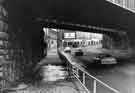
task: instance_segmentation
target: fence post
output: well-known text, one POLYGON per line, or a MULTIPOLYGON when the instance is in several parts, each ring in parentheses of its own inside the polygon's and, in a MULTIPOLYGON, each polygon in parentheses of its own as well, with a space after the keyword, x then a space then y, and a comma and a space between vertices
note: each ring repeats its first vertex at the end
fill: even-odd
POLYGON ((97 84, 95 83, 97 83, 95 79, 94 82, 93 93, 96 93, 96 88, 97 84))
POLYGON ((77 67, 76 70, 78 79, 79 77, 79 71, 77 67))
POLYGON ((83 73, 83 83, 85 86, 85 73, 83 73))

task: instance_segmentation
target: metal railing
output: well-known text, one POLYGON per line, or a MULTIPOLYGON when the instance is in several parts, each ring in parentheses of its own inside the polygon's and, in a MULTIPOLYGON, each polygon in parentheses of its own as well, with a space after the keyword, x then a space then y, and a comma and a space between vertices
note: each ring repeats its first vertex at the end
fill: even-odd
POLYGON ((81 84, 86 90, 88 93, 120 93, 120 92, 106 84, 100 80, 95 77, 91 75, 83 68, 79 65, 78 66, 77 62, 73 62, 72 58, 73 60, 72 56, 68 55, 70 54, 65 53, 62 51, 61 53, 66 61, 67 67, 70 73, 72 73, 81 84), (92 84, 88 85, 89 84, 89 80, 87 79, 90 79, 92 84), (102 91, 106 91, 107 92, 102 92, 102 91), (98 88, 99 87, 101 88, 98 88))

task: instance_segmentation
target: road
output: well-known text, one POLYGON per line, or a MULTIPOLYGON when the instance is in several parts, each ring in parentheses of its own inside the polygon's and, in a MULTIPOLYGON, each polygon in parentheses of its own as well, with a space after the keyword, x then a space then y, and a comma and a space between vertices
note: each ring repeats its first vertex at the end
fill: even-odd
MULTIPOLYGON (((76 57, 76 59, 80 60, 85 66, 87 71, 91 74, 107 84, 116 89, 122 93, 135 93, 135 61, 131 61, 127 60, 123 61, 118 64, 114 65, 95 65, 91 64, 90 59, 91 61, 92 55, 92 54, 96 54, 95 53, 89 52, 89 55, 87 55, 80 57, 76 57)), ((91 49, 91 51, 94 51, 94 49, 91 49)), ((98 52, 100 52, 99 50, 98 52)))

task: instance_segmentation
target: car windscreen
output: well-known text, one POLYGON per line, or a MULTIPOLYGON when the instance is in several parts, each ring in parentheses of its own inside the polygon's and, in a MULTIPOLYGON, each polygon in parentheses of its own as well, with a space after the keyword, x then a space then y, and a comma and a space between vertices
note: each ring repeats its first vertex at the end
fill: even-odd
POLYGON ((98 57, 101 58, 107 57, 111 57, 111 55, 107 54, 99 54, 98 57))

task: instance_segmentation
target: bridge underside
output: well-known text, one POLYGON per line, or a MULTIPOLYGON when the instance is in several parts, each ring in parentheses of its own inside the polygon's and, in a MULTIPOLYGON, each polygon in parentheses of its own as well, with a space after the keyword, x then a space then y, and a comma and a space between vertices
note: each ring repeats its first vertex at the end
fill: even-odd
MULTIPOLYGON (((133 50, 135 50, 135 36, 134 38, 135 31, 134 33, 135 28, 134 23, 135 25, 135 14, 117 6, 110 3, 104 0, 56 0, 14 0, 14 2, 9 0, 10 4, 9 11, 12 11, 11 16, 11 20, 10 24, 14 26, 15 27, 11 30, 14 32, 18 32, 19 31, 15 28, 20 28, 24 31, 22 31, 23 35, 27 36, 27 39, 29 39, 29 42, 31 42, 32 46, 36 45, 38 49, 37 43, 39 39, 41 42, 42 40, 40 40, 41 35, 41 30, 42 26, 33 24, 33 21, 37 18, 56 20, 58 21, 58 25, 54 24, 48 24, 45 26, 50 26, 58 28, 72 29, 73 30, 90 31, 94 32, 95 30, 89 29, 86 27, 82 27, 84 28, 79 27, 64 25, 59 25, 59 21, 62 22, 68 22, 74 24, 79 24, 89 26, 87 25, 93 26, 106 28, 113 29, 117 32, 126 32, 129 40, 129 47, 133 50), (34 26, 38 26, 36 28, 36 30, 34 26), (34 41, 36 40, 37 42, 34 41)), ((116 34, 112 35, 109 31, 96 30, 99 33, 106 33, 115 38, 116 34)), ((22 39, 21 43, 22 42, 27 41, 23 39, 22 39)), ((34 47, 32 51, 36 50, 34 47)), ((135 51, 132 52, 135 54, 135 51)))
POLYGON ((104 0, 64 0, 58 0, 60 1, 54 0, 16 0, 16 15, 18 16, 19 22, 19 23, 22 22, 30 20, 33 20, 34 17, 41 17, 47 19, 55 19, 59 21, 71 22, 72 23, 77 24, 81 24, 90 25, 108 28, 111 28, 119 30, 124 30, 129 31, 134 30, 135 16, 132 12, 129 12, 129 11, 119 7, 104 0))

